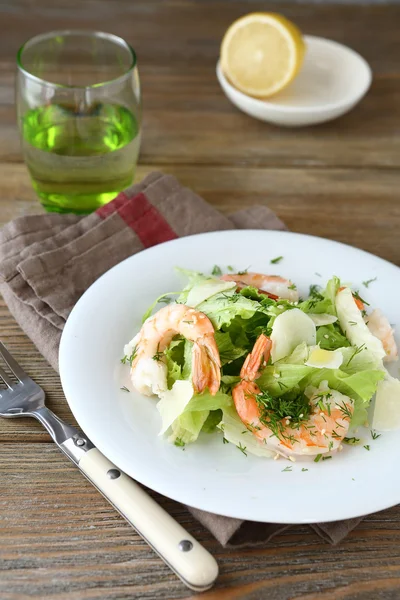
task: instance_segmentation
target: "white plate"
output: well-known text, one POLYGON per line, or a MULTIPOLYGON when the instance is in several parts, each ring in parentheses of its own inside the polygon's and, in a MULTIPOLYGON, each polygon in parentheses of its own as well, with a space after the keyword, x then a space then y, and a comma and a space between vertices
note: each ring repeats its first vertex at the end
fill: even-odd
POLYGON ((331 120, 347 112, 357 104, 369 89, 372 78, 372 72, 367 62, 358 53, 343 45, 327 39, 311 36, 305 36, 306 52, 302 69, 294 81, 281 92, 266 100, 255 99, 237 90, 224 76, 219 61, 217 65, 217 77, 225 93, 235 106, 251 116, 275 124, 287 126, 302 126, 320 123, 331 120))
POLYGON ((331 460, 324 462, 296 462, 291 472, 281 472, 290 463, 281 459, 276 461, 243 455, 234 445, 223 444, 221 434, 202 434, 198 442, 182 450, 158 436, 160 422, 155 400, 119 390, 124 385, 129 385, 126 377, 128 369, 120 364, 123 346, 140 327, 142 314, 159 294, 181 289, 182 281, 174 272, 174 265, 209 273, 215 263, 224 268, 231 264, 239 270, 251 266, 252 270, 287 276, 295 282, 303 295, 307 294, 309 284, 322 284, 334 274, 360 287, 363 297, 373 305, 381 307, 393 324, 399 318, 400 269, 372 255, 339 243, 295 233, 247 230, 216 232, 179 239, 146 250, 120 263, 95 282, 79 301, 69 317, 62 337, 60 351, 60 370, 63 388, 72 411, 82 428, 100 450, 121 469, 143 484, 169 497, 195 507, 228 516, 266 522, 299 523, 328 521, 359 516, 392 506, 400 501, 399 459, 400 455, 399 433, 386 433, 376 440, 371 439, 369 431, 365 431, 365 443, 370 445, 370 452, 361 447, 346 447, 331 460), (376 276, 378 280, 365 289, 361 282, 376 276), (270 264, 270 260, 281 254, 284 258, 278 265, 270 264))

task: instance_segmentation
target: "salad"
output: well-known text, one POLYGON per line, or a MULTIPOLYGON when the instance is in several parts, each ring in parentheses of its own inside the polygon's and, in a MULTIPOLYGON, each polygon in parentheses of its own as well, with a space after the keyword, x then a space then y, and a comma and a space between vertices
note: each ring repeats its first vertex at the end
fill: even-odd
POLYGON ((378 308, 373 310, 357 292, 334 276, 323 288, 312 284, 307 298, 300 298, 296 285, 283 277, 242 271, 235 274, 230 266, 226 275, 215 265, 211 275, 180 269, 176 270, 188 281, 183 290, 166 293, 156 299, 144 316, 142 328, 125 347, 122 362, 129 365, 132 385, 141 394, 158 397, 157 407, 161 420, 160 434, 179 447, 195 443, 201 432, 218 432, 225 442, 233 443, 245 454, 250 453, 263 457, 285 456, 292 461, 311 456, 316 462, 330 458, 346 444, 361 443, 354 433, 359 426, 369 426, 373 432, 400 428, 400 381, 388 373, 386 364, 398 359, 392 326, 378 308))

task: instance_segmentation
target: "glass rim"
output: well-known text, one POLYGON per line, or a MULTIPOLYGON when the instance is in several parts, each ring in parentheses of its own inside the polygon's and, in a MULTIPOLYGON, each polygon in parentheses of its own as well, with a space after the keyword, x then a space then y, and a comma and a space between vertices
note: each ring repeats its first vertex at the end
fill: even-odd
POLYGON ((137 58, 136 53, 130 44, 121 37, 110 33, 92 30, 68 29, 63 30, 56 30, 34 36, 26 41, 19 49, 17 53, 17 68, 27 77, 43 85, 60 88, 69 89, 89 89, 96 88, 113 84, 127 77, 137 65, 137 58), (124 73, 115 78, 98 83, 87 85, 73 85, 51 82, 32 73, 23 66, 22 55, 24 50, 32 44, 48 39, 54 38, 58 36, 70 36, 73 35, 79 35, 96 38, 107 39, 124 48, 129 52, 131 59, 131 63, 124 73))

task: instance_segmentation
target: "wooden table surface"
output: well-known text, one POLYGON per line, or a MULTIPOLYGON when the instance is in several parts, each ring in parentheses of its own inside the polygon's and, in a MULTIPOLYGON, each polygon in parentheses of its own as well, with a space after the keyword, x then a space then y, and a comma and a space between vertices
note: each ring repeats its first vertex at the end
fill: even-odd
MULTIPOLYGON (((256 203, 268 204, 294 231, 319 235, 358 246, 400 265, 400 172, 400 39, 399 35, 400 5, 361 6, 194 0, 155 1, 135 0, 57 0, 2 0, 0 10, 0 222, 40 210, 22 160, 16 127, 13 83, 17 48, 30 36, 47 30, 77 28, 106 30, 121 35, 137 49, 144 100, 144 134, 138 179, 156 168, 171 173, 225 213, 256 203), (282 11, 308 34, 325 36, 350 45, 370 62, 375 76, 369 94, 353 112, 334 122, 306 129, 286 130, 258 122, 237 111, 222 94, 214 74, 220 41, 226 27, 242 13, 265 9, 282 11)), ((58 600, 161 599, 194 597, 58 450, 37 422, 22 420, 3 420, 0 426, 0 598, 9 600, 53 598, 58 600)), ((400 511, 398 507, 368 517, 338 548, 325 544, 307 527, 293 527, 264 547, 240 550, 223 549, 178 503, 156 496, 160 502, 217 557, 221 573, 215 588, 203 595, 203 599, 292 599, 303 600, 347 598, 395 599, 400 597, 400 511)), ((0 303, 0 335, 23 366, 46 391, 49 407, 71 423, 75 422, 64 399, 58 375, 47 364, 10 315, 5 305, 0 303)))

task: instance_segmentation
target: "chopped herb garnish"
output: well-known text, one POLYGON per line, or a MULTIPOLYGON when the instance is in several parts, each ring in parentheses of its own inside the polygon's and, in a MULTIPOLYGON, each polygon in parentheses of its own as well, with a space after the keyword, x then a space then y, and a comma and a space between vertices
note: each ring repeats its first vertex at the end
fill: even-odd
POLYGON ((294 398, 290 396, 273 397, 266 391, 257 394, 256 399, 260 415, 259 417, 261 424, 267 427, 271 430, 273 436, 275 436, 279 439, 295 444, 299 441, 292 434, 287 431, 288 427, 287 420, 290 420, 290 429, 298 429, 303 422, 307 420, 311 409, 308 398, 303 393, 294 398))
POLYGON ((275 258, 270 260, 270 263, 273 264, 278 264, 283 258, 283 256, 279 256, 275 258))
POLYGON ((371 283, 376 281, 377 279, 377 277, 375 277, 373 278, 362 282, 365 287, 368 288, 371 283))
POLYGON ((130 392, 130 390, 125 386, 124 386, 120 388, 122 391, 130 392))
POLYGON ((237 446, 240 451, 246 456, 247 456, 246 450, 246 446, 243 446, 240 441, 238 446, 237 446))
POLYGON ((234 270, 234 268, 230 265, 228 265, 227 268, 228 271, 233 272, 234 270))
POLYGON ((363 318, 365 318, 367 314, 367 312, 365 309, 361 311, 361 314, 363 318))
POLYGON ((318 463, 322 457, 322 454, 319 454, 315 457, 314 462, 318 463))
POLYGON ((363 447, 368 451, 370 451, 370 445, 364 445, 363 447))
POLYGON ((319 285, 313 284, 311 284, 309 290, 309 295, 315 299, 318 300, 322 300, 325 298, 324 297, 319 290, 321 289, 319 285))
POLYGON ((369 306, 369 303, 367 302, 360 296, 358 291, 353 291, 352 293, 353 297, 361 302, 365 305, 369 306))
POLYGON ((365 344, 360 345, 362 346, 356 347, 356 348, 354 352, 349 359, 347 363, 347 366, 349 366, 351 362, 358 354, 364 350, 365 346, 365 344))
POLYGON ((281 471, 283 472, 287 472, 292 471, 292 466, 288 466, 286 467, 281 471))
POLYGON ((211 273, 214 276, 220 276, 222 275, 222 271, 220 267, 218 265, 214 265, 214 266, 211 273))
POLYGON ((352 326, 358 325, 357 324, 357 322, 353 321, 348 321, 348 323, 352 326))
POLYGON ((357 445, 360 443, 360 439, 355 437, 351 437, 351 438, 346 437, 343 439, 343 443, 350 445, 357 445))
POLYGON ((302 472, 306 472, 309 470, 306 468, 302 468, 301 470, 302 472))
POLYGON ((323 456, 322 459, 323 461, 328 460, 332 458, 332 456, 323 456))
POLYGON ((225 438, 225 437, 221 438, 223 439, 223 444, 226 444, 230 442, 225 438))
POLYGON ((319 273, 317 272, 316 272, 315 271, 315 275, 321 277, 323 276, 319 273))
POLYGON ((168 304, 172 302, 172 298, 168 297, 169 296, 165 296, 161 298, 157 301, 160 303, 168 304))
POLYGON ((288 285, 288 289, 293 290, 297 290, 297 287, 294 283, 289 286, 288 285))
POLYGON ((128 362, 132 367, 132 363, 135 358, 137 354, 138 347, 136 345, 132 350, 132 352, 130 356, 129 357, 126 355, 121 359, 121 363, 123 364, 127 364, 128 362))
POLYGON ((330 441, 328 447, 328 448, 330 452, 333 448, 333 443, 334 442, 330 441))
POLYGON ((176 438, 176 441, 175 439, 174 445, 178 447, 182 447, 182 449, 185 445, 185 442, 180 438, 176 438))
POLYGON ((375 431, 371 430, 371 436, 373 440, 374 440, 378 439, 381 435, 382 434, 377 434, 375 431))
POLYGON ((151 358, 156 361, 160 361, 163 358, 164 354, 164 353, 160 351, 157 351, 155 355, 151 358))
POLYGON ((241 271, 238 271, 238 275, 244 275, 248 273, 248 269, 251 267, 249 265, 247 268, 241 271))
POLYGON ((189 324, 193 324, 193 321, 191 320, 184 320, 183 323, 189 324))

